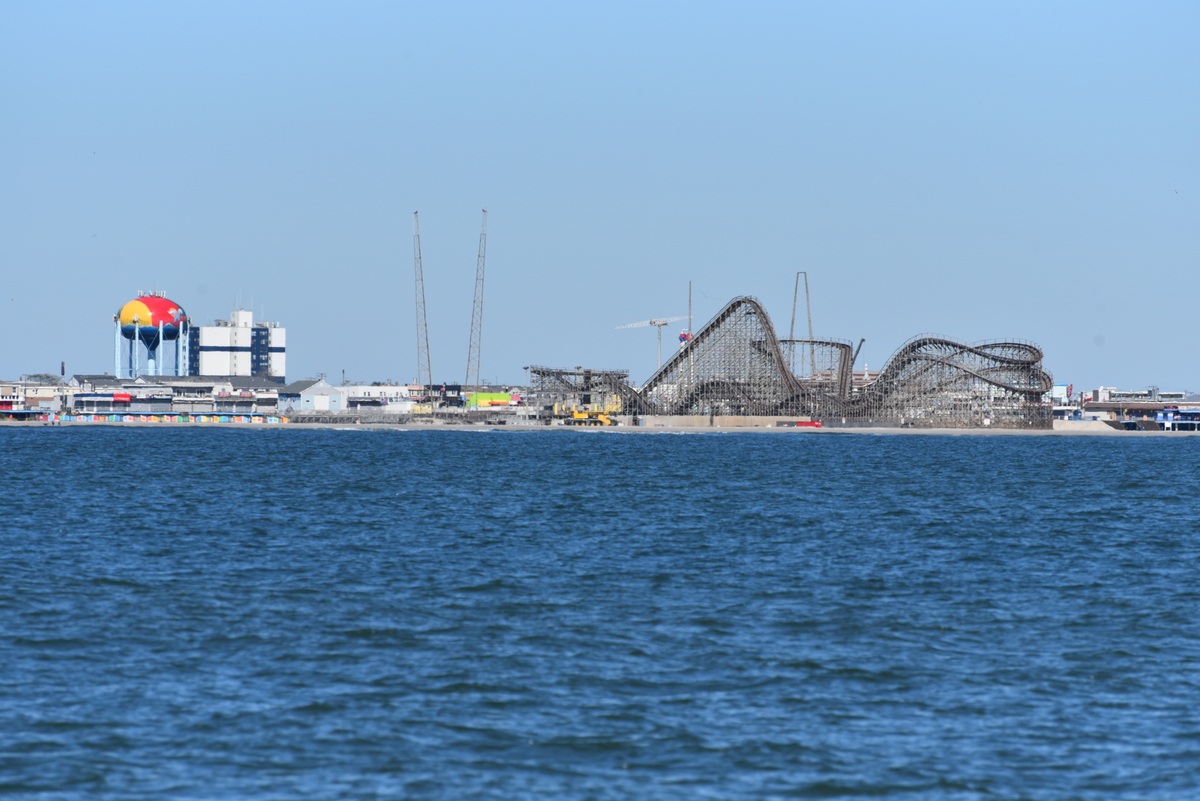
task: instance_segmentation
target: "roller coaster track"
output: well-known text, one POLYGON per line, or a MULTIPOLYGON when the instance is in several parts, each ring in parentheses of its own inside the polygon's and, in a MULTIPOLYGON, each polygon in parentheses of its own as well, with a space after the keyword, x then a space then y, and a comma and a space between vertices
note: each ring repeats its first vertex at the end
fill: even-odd
POLYGON ((963 373, 1005 391, 1026 395, 1040 396, 1053 388, 1052 376, 1039 367, 1044 355, 1041 349, 1031 343, 1017 342, 993 342, 968 345, 944 338, 924 335, 911 339, 895 352, 870 387, 879 389, 904 383, 908 383, 938 368, 946 368, 963 373), (1018 381, 1002 380, 995 374, 1010 371, 1018 381))
POLYGON ((871 383, 853 392, 849 344, 827 340, 779 340, 764 307, 755 298, 739 297, 730 301, 639 389, 617 388, 628 411, 640 414, 702 414, 805 415, 859 420, 918 419, 937 408, 939 425, 978 425, 984 417, 1000 426, 1049 425, 1048 409, 1042 398, 1053 388, 1052 376, 1041 367, 1043 351, 1031 343, 1012 341, 963 344, 946 338, 925 335, 913 338, 899 348, 871 383), (808 365, 809 374, 797 376, 784 343, 792 349, 802 343, 823 354, 824 363, 808 365))

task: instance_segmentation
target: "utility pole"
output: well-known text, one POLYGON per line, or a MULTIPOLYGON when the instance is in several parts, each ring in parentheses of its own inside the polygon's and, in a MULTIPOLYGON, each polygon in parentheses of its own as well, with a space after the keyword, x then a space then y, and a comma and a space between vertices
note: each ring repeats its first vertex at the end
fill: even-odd
POLYGON ((432 390, 432 378, 429 349, 422 260, 418 218, 418 212, 413 213, 414 234, 413 239, 416 293, 416 322, 418 369, 417 379, 424 389, 426 394, 432 390))
POLYGON ((487 212, 484 208, 477 260, 477 269, 471 327, 468 359, 464 386, 479 385, 481 337, 484 295, 486 239, 487 212))

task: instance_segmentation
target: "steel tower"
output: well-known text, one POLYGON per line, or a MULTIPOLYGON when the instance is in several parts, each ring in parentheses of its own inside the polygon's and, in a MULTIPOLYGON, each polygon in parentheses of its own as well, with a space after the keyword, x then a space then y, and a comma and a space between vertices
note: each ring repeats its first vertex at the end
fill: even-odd
POLYGON ((480 356, 484 293, 487 213, 485 208, 482 213, 482 227, 479 242, 475 288, 468 358, 465 381, 464 386, 478 386, 480 379, 480 356))
POLYGON ((418 372, 418 383, 422 384, 427 393, 431 391, 433 382, 430 361, 422 260, 418 218, 418 213, 414 211, 414 233, 413 238, 415 281, 418 372))

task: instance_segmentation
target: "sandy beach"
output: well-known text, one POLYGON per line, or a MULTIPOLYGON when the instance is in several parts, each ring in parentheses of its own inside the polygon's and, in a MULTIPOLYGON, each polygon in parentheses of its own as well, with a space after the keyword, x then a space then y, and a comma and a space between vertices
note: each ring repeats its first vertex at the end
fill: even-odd
POLYGON ((154 428, 245 429, 267 431, 330 430, 365 431, 517 432, 558 432, 572 434, 629 434, 633 435, 706 434, 828 435, 947 436, 1067 436, 1136 437, 1185 437, 1200 436, 1200 432, 1166 431, 1121 431, 1096 421, 1058 423, 1053 430, 1033 430, 982 428, 969 429, 876 427, 865 428, 673 426, 642 426, 578 427, 568 426, 422 423, 396 424, 363 423, 359 424, 298 424, 155 422, 92 422, 88 421, 28 422, 0 421, 0 425, 10 427, 53 428, 88 427, 113 428, 154 428))

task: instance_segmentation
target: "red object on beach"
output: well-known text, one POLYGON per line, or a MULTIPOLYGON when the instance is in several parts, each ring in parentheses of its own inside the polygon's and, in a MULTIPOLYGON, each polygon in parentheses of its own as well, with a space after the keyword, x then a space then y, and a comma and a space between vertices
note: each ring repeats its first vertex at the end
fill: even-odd
POLYGON ((799 421, 796 424, 797 427, 811 427, 818 428, 822 427, 821 421, 811 421, 807 422, 799 421))

